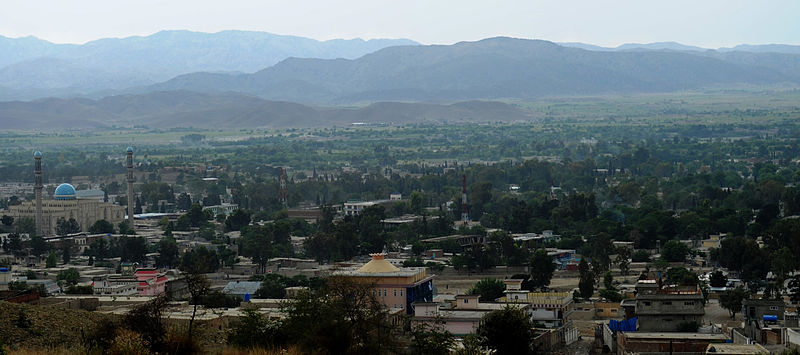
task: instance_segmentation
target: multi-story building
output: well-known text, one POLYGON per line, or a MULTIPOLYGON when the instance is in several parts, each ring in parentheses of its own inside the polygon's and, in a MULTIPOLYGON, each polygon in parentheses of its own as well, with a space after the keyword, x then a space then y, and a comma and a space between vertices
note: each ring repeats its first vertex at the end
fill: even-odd
POLYGON ((702 324, 704 313, 703 295, 699 287, 661 286, 654 280, 638 280, 636 288, 637 292, 635 309, 638 320, 639 331, 646 332, 676 332, 686 328, 691 323, 702 324))
POLYGON ((554 328, 561 327, 568 324, 570 316, 574 310, 574 303, 571 292, 531 292, 521 288, 522 279, 510 279, 504 281, 506 284, 505 296, 500 299, 501 303, 528 304, 532 320, 546 328, 554 328))
MULTIPOLYGON (((448 331, 455 335, 460 336, 476 332, 483 317, 490 312, 503 309, 508 305, 499 303, 483 303, 479 301, 479 295, 458 295, 452 303, 418 302, 414 304, 414 316, 412 320, 413 324, 441 324, 448 331)), ((530 314, 529 304, 519 304, 514 306, 527 314, 530 314)))
POLYGON ((139 269, 132 275, 112 275, 93 280, 93 289, 95 294, 102 295, 128 295, 151 296, 156 296, 165 292, 167 280, 166 275, 161 274, 155 269, 139 269))
POLYGON ((93 292, 95 295, 114 296, 128 296, 137 295, 137 283, 132 280, 129 282, 121 282, 117 279, 103 278, 98 278, 92 282, 93 292))
POLYGON ((356 270, 342 270, 333 274, 352 278, 360 282, 374 284, 376 294, 381 303, 388 308, 395 308, 404 309, 407 314, 413 314, 413 302, 431 302, 433 298, 433 275, 427 275, 425 267, 412 268, 398 268, 387 261, 384 253, 371 254, 372 260, 356 270))

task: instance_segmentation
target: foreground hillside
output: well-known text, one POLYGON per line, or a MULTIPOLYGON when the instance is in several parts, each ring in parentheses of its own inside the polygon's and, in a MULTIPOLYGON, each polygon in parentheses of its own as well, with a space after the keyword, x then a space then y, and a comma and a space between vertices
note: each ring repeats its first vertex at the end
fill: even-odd
POLYGON ((112 316, 96 313, 78 310, 63 309, 50 307, 41 307, 10 303, 0 301, 0 339, 5 346, 10 349, 51 349, 55 348, 66 349, 78 349, 81 345, 82 337, 94 330, 102 321, 112 319, 112 316))

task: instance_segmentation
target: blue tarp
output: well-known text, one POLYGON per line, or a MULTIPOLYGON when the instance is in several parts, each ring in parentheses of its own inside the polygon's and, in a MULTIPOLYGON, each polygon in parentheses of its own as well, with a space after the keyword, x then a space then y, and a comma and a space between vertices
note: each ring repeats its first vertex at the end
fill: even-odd
POLYGON ((609 327, 612 331, 616 331, 631 332, 636 331, 636 325, 638 317, 634 317, 627 320, 609 320, 609 327))

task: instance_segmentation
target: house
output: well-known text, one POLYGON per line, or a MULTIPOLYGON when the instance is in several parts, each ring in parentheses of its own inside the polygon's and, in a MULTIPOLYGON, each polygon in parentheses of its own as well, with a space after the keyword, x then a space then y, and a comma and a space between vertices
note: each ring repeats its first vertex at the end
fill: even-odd
POLYGON ((574 305, 572 294, 568 292, 532 292, 521 289, 521 284, 522 280, 514 279, 505 280, 506 286, 505 296, 501 297, 500 302, 510 304, 526 304, 530 306, 531 317, 533 321, 547 328, 554 328, 564 326, 569 322, 569 318, 574 310, 574 305))
MULTIPOLYGON (((484 303, 479 301, 479 295, 457 295, 452 303, 420 302, 414 304, 414 315, 412 319, 412 324, 440 324, 448 331, 455 335, 460 336, 476 332, 482 318, 487 314, 493 311, 504 309, 508 305, 497 303, 484 303)), ((529 305, 525 304, 513 305, 521 309, 529 315, 531 314, 529 305)))
POLYGON ((93 291, 94 295, 115 296, 126 296, 137 295, 137 284, 134 282, 116 282, 112 279, 106 278, 95 278, 92 283, 93 291))
POLYGON ((740 333, 744 336, 757 343, 773 345, 783 343, 783 334, 785 326, 785 304, 783 300, 753 299, 748 299, 742 301, 743 326, 740 333))
POLYGON ((622 315, 624 315, 624 310, 619 302, 593 302, 594 310, 594 316, 598 318, 618 318, 622 315))
POLYGON ((97 277, 93 279, 92 284, 94 294, 99 295, 111 295, 115 296, 120 295, 158 296, 164 293, 166 289, 167 279, 166 275, 160 273, 155 269, 147 268, 149 269, 138 269, 131 275, 126 274, 118 275, 110 275, 103 277, 97 277))
POLYGON ((777 322, 784 320, 785 304, 783 300, 753 299, 747 299, 742 301, 742 313, 744 316, 745 323, 771 321, 777 322))
POLYGON ((203 207, 203 211, 211 211, 215 215, 223 215, 227 216, 233 213, 238 208, 238 204, 228 203, 223 203, 219 205, 209 206, 203 207))
POLYGON ((344 203, 343 211, 345 215, 349 216, 353 216, 360 215, 364 209, 372 206, 379 205, 383 206, 388 209, 397 201, 386 199, 388 200, 358 201, 360 200, 350 200, 344 203))
POLYGON ((638 280, 636 288, 637 292, 635 309, 639 325, 639 330, 643 332, 675 332, 685 328, 692 324, 702 325, 704 313, 704 301, 702 293, 698 286, 689 287, 669 286, 660 287, 655 280, 638 280))
POLYGON ((164 293, 166 285, 167 279, 166 275, 158 273, 158 269, 149 268, 145 269, 137 269, 134 275, 138 283, 137 287, 137 291, 140 296, 156 296, 164 293))
POLYGON ((222 293, 235 296, 238 296, 246 299, 247 297, 255 295, 263 283, 259 281, 231 281, 223 288, 222 293))

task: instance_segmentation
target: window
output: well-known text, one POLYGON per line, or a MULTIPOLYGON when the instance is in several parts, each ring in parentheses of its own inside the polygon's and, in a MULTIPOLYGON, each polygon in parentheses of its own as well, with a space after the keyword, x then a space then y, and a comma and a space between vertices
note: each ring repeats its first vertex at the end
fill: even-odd
POLYGON ((394 290, 393 293, 394 297, 397 297, 397 290, 394 290))
POLYGON ((613 313, 617 313, 618 311, 618 309, 611 309, 612 314, 613 313))
POLYGON ((384 290, 383 295, 385 298, 387 295, 387 290, 384 290))
POLYGON ((652 303, 648 301, 644 301, 646 302, 643 302, 645 306, 650 306, 651 304, 652 303))
POLYGON ((688 301, 684 302, 684 305, 687 306, 694 306, 695 302, 694 304, 694 301, 688 301))
POLYGON ((670 301, 666 301, 662 302, 662 305, 672 305, 672 302, 670 301))
POLYGON ((400 292, 400 296, 403 296, 403 291, 401 288, 400 292))
POLYGON ((467 304, 468 303, 468 299, 464 299, 464 304, 467 304))
POLYGON ((779 307, 777 306, 770 306, 770 310, 773 311, 779 310, 778 309, 779 307))

